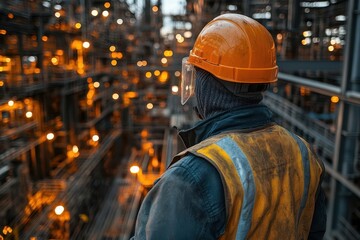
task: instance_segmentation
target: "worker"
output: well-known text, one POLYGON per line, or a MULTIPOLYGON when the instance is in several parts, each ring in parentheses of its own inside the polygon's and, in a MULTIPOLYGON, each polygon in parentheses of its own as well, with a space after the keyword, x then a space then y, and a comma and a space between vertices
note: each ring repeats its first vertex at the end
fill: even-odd
POLYGON ((187 149, 174 157, 170 166, 147 194, 139 210, 133 239, 184 239, 188 240, 197 239, 262 239, 322 239, 325 232, 326 216, 323 191, 320 186, 324 172, 324 166, 304 139, 273 122, 271 109, 261 103, 264 91, 268 88, 269 84, 277 81, 278 67, 276 61, 275 48, 272 36, 260 23, 246 16, 228 13, 219 16, 208 23, 199 34, 188 57, 183 60, 181 98, 182 105, 194 94, 198 113, 201 119, 191 129, 179 131, 179 134, 187 149))

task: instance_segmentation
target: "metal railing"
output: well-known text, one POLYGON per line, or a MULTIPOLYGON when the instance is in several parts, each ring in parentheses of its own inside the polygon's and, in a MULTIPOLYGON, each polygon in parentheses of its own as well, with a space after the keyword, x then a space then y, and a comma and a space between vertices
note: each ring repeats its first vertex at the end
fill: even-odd
POLYGON ((282 97, 270 92, 267 92, 264 97, 264 103, 271 108, 273 112, 280 116, 287 121, 291 123, 292 126, 295 126, 303 131, 304 135, 302 136, 311 143, 314 144, 313 147, 322 148, 322 152, 321 156, 324 160, 332 157, 334 152, 334 148, 335 134, 331 127, 325 124, 320 121, 310 118, 306 112, 299 107, 283 98, 282 97))
POLYGON ((49 229, 51 223, 48 219, 48 213, 54 209, 57 203, 61 202, 66 204, 68 208, 69 212, 76 207, 78 201, 76 196, 82 191, 86 191, 85 187, 89 181, 91 173, 108 151, 113 144, 116 139, 120 136, 121 132, 120 130, 115 130, 106 137, 105 137, 100 147, 94 150, 94 151, 83 164, 79 167, 78 171, 67 180, 66 184, 67 188, 56 196, 55 200, 51 204, 47 206, 42 209, 41 213, 34 217, 29 225, 26 230, 20 238, 23 239, 28 239, 31 237, 36 236, 42 232, 37 229, 40 227, 44 227, 49 229))

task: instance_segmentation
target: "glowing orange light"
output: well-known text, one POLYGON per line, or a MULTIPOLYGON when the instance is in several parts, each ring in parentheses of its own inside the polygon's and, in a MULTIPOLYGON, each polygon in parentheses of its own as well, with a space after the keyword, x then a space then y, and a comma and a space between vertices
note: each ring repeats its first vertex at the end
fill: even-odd
POLYGON ((145 129, 143 129, 140 134, 142 138, 147 138, 149 136, 149 132, 145 129))
POLYGON ((148 152, 150 156, 153 156, 155 152, 154 148, 150 148, 148 152))
POLYGON ((334 103, 338 103, 339 101, 339 97, 335 96, 332 96, 331 98, 331 102, 334 103))
POLYGON ((163 71, 160 75, 159 77, 159 81, 162 83, 165 83, 168 79, 169 75, 167 71, 163 71))
POLYGON ((12 107, 13 105, 14 107, 14 101, 13 100, 9 100, 8 102, 8 106, 12 107))
POLYGON ((4 82, 2 81, 0 81, 0 87, 4 86, 4 82))
POLYGON ((152 162, 151 163, 153 167, 157 168, 159 166, 159 162, 157 157, 153 157, 155 158, 152 158, 152 162))
POLYGON ((25 116, 27 117, 25 118, 31 118, 33 115, 31 111, 27 111, 29 112, 26 112, 25 116))
POLYGON ((116 47, 112 45, 112 46, 109 47, 109 49, 112 53, 113 52, 116 50, 116 47))
POLYGON ((65 208, 61 205, 59 205, 55 207, 54 211, 56 215, 60 215, 64 212, 65 208))
POLYGON ((81 27, 81 22, 80 24, 79 22, 75 24, 75 28, 80 29, 81 27))
POLYGON ((155 70, 154 73, 155 76, 159 76, 161 72, 159 70, 155 70))
POLYGON ((147 77, 145 78, 151 78, 152 74, 151 72, 146 72, 145 76, 147 77))
POLYGON ((95 142, 99 141, 99 136, 95 134, 95 135, 92 136, 92 140, 95 142))
POLYGON ((99 88, 100 87, 100 83, 98 82, 94 82, 93 84, 94 88, 99 88))
POLYGON ((64 51, 60 49, 59 49, 57 50, 56 51, 56 55, 62 56, 64 53, 64 51))
POLYGON ((178 43, 183 43, 185 39, 183 37, 179 39, 177 39, 178 43))
POLYGON ((52 59, 51 57, 51 61, 53 65, 58 65, 59 63, 59 61, 57 57, 53 57, 52 59))
POLYGON ((55 135, 54 134, 50 132, 50 134, 49 132, 46 136, 47 140, 49 140, 49 141, 54 139, 55 135))
POLYGON ((165 57, 169 57, 173 56, 173 51, 171 50, 166 50, 165 49, 164 54, 165 57))
POLYGON ((109 2, 105 2, 104 5, 105 8, 110 8, 111 4, 109 2))
POLYGON ((168 61, 165 57, 161 59, 161 63, 164 64, 166 64, 168 61))
POLYGON ((312 36, 312 32, 310 31, 305 31, 304 30, 303 35, 305 38, 308 37, 312 36))
POLYGON ((156 13, 156 11, 157 13, 159 9, 158 6, 155 5, 152 7, 152 11, 156 13))
POLYGON ((148 110, 149 109, 150 110, 154 108, 152 107, 154 107, 152 103, 148 103, 146 106, 148 110))
POLYGON ((112 66, 116 66, 117 64, 117 60, 112 60, 111 63, 112 66))
MULTIPOLYGON (((2 231, 3 234, 6 235, 9 233, 11 234, 13 230, 12 229, 10 226, 4 226, 3 230, 2 231)), ((1 236, 3 235, 0 235, 0 240, 1 240, 5 239, 1 236)))
POLYGON ((133 174, 135 174, 139 172, 140 170, 139 166, 135 165, 134 165, 130 167, 130 172, 133 174))
POLYGON ((8 13, 7 17, 8 15, 8 18, 13 19, 14 17, 14 15, 12 13, 8 13))
POLYGON ((125 95, 126 98, 134 98, 138 96, 138 93, 133 91, 128 91, 130 92, 126 92, 125 95))
POLYGON ((192 36, 192 32, 191 31, 188 31, 184 32, 184 37, 187 38, 191 38, 192 36))
POLYGON ((98 15, 98 11, 95 9, 91 11, 91 15, 93 16, 97 16, 98 15))
POLYGON ((109 16, 109 12, 106 10, 102 12, 102 16, 104 17, 108 17, 109 16))
POLYGON ((90 47, 90 43, 88 41, 84 41, 82 45, 84 48, 89 48, 90 47))
POLYGON ((172 92, 174 93, 178 93, 179 89, 178 86, 174 85, 173 87, 172 85, 172 92))
POLYGON ((119 94, 115 93, 112 95, 112 98, 115 100, 119 99, 119 94))

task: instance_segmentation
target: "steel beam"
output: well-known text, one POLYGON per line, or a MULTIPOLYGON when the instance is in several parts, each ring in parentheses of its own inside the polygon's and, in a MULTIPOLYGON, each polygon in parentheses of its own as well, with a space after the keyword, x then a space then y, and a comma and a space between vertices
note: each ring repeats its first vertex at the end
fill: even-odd
POLYGON ((340 61, 318 60, 314 61, 296 60, 277 60, 277 64, 278 64, 280 70, 285 70, 288 72, 297 71, 295 72, 302 71, 317 71, 315 72, 322 71, 332 73, 337 73, 341 74, 342 67, 343 63, 340 61))
POLYGON ((359 93, 355 93, 358 89, 360 70, 359 54, 354 50, 359 49, 360 41, 360 34, 358 30, 360 27, 360 19, 359 10, 360 4, 358 0, 351 0, 348 5, 346 46, 345 48, 341 92, 341 96, 350 96, 349 99, 340 98, 337 121, 337 125, 335 143, 335 148, 332 167, 328 171, 333 173, 331 183, 328 211, 327 232, 326 237, 330 239, 334 238, 334 232, 340 230, 340 226, 338 220, 340 218, 349 219, 349 207, 348 198, 344 195, 345 187, 355 195, 359 196, 358 188, 354 188, 340 178, 335 173, 340 173, 344 175, 350 174, 354 169, 350 167, 355 159, 355 150, 356 138, 344 136, 344 132, 354 133, 359 132, 359 126, 358 124, 360 119, 359 106, 347 104, 345 101, 354 98, 358 100, 359 93))
POLYGON ((314 80, 307 78, 297 76, 280 72, 278 75, 279 80, 283 80, 287 82, 289 82, 296 85, 304 86, 310 89, 311 91, 319 93, 328 96, 337 96, 344 102, 356 104, 360 104, 360 95, 359 91, 353 90, 342 91, 342 87, 331 85, 333 84, 324 83, 314 80))
POLYGON ((341 93, 341 88, 337 86, 331 85, 333 84, 324 83, 314 80, 289 74, 283 73, 279 73, 278 76, 279 79, 282 80, 298 85, 308 87, 311 91, 319 93, 328 96, 340 95, 341 93))

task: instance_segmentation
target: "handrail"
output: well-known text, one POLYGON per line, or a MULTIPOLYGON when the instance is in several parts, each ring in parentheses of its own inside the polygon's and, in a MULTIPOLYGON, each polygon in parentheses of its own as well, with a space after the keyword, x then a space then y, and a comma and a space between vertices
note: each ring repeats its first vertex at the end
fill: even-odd
POLYGON ((327 83, 321 82, 307 78, 297 76, 280 72, 278 75, 278 78, 294 84, 304 86, 315 92, 328 96, 337 96, 341 99, 347 102, 359 105, 360 103, 360 93, 355 91, 348 91, 343 95, 341 91, 341 87, 340 86, 336 86, 327 83))

